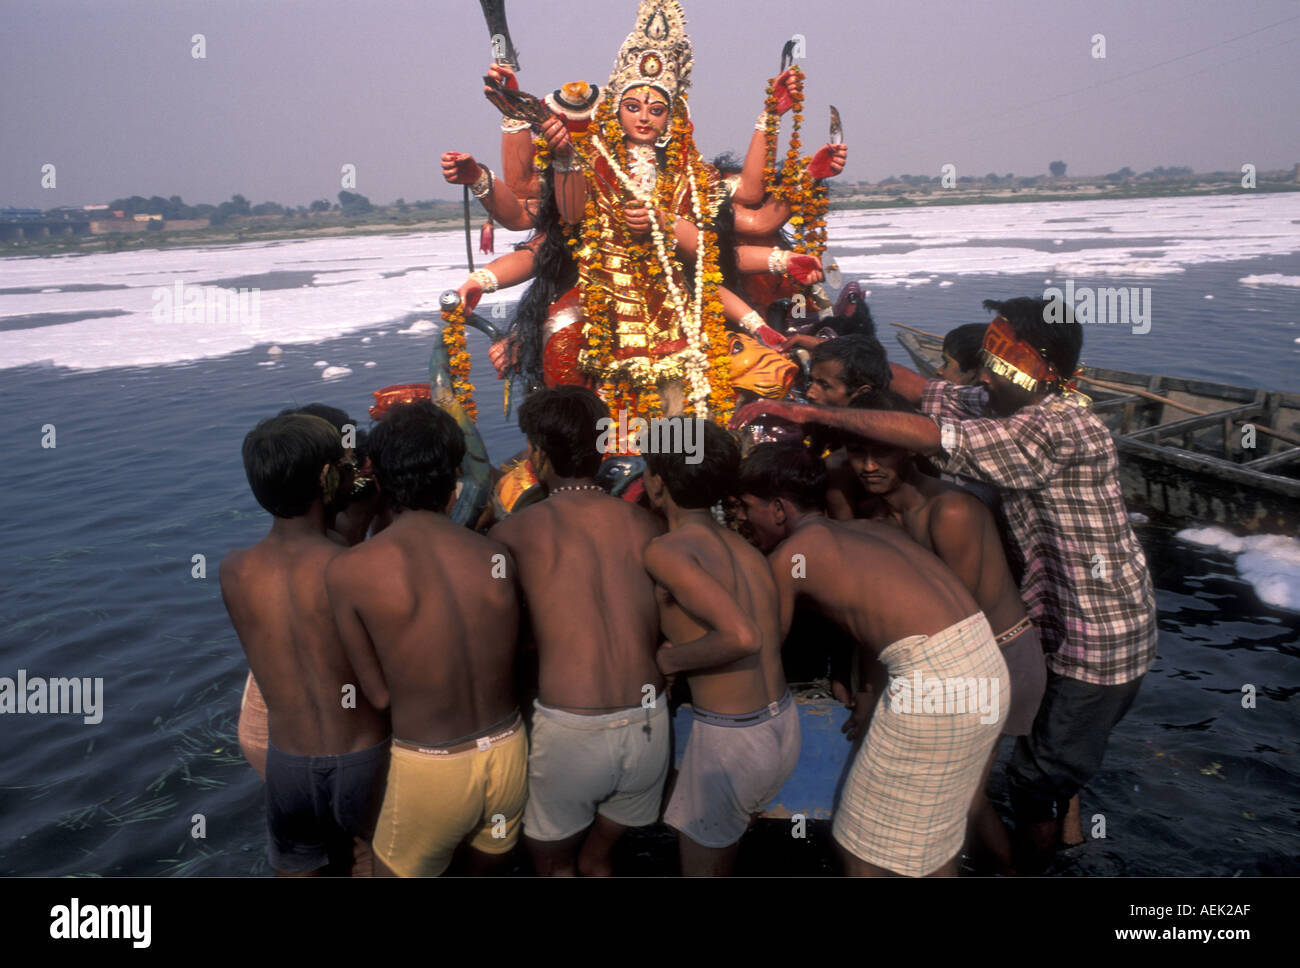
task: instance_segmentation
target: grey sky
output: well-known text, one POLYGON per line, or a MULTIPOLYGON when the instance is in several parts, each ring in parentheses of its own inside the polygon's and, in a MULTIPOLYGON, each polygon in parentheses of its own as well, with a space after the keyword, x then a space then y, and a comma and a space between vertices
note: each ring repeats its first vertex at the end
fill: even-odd
MULTIPOLYGON (((481 96, 479 79, 492 54, 477 0, 101 0, 6 0, 0 44, 0 204, 47 207, 105 201, 133 194, 181 195, 188 203, 221 202, 234 193, 294 205, 337 195, 342 164, 357 165, 357 190, 377 202, 457 195, 437 173, 437 156, 446 149, 469 151, 496 168, 499 116, 481 96), (40 188, 41 166, 56 164, 57 188, 40 188), (191 37, 206 36, 206 59, 191 58, 191 37)), ((684 0, 696 53, 691 102, 701 150, 743 152, 785 39, 798 32, 807 38, 807 136, 813 147, 825 140, 829 102, 841 111, 850 149, 848 180, 938 171, 947 162, 961 174, 1040 174, 1058 157, 1077 175, 1185 164, 1200 170, 1288 167, 1300 159, 1296 96, 1300 88, 1300 4, 1292 0, 1143 0, 1081 0, 1059 7, 1036 0, 852 3, 841 0, 684 0), (1106 59, 1090 56, 1095 33, 1105 34, 1106 59)), ((573 78, 604 83, 637 9, 636 0, 507 0, 512 32, 522 60, 521 85, 539 95, 573 78)))

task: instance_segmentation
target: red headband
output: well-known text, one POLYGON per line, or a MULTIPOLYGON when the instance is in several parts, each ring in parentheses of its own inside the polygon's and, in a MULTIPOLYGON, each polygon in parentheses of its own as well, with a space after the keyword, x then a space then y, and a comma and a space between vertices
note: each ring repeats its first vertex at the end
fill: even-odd
POLYGON ((1059 384, 1063 382, 1061 376, 1053 365, 1043 358, 1042 354, 1029 343, 1016 335, 1010 322, 1005 317, 999 316, 989 324, 982 346, 981 357, 984 364, 991 372, 1007 378, 1016 385, 1032 393, 1042 384, 1059 384))

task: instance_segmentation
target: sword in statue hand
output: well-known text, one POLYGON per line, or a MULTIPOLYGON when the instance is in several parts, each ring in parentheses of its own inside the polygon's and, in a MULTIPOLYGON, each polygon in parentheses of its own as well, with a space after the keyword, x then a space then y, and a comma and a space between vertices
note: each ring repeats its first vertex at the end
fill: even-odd
POLYGON ((504 0, 480 0, 491 38, 494 62, 511 68, 517 74, 520 69, 518 54, 511 40, 506 16, 504 0))

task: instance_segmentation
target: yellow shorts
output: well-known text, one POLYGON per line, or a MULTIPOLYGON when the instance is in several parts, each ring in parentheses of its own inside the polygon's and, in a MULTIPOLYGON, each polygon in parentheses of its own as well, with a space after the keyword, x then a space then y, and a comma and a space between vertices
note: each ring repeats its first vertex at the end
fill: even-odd
POLYGON ((447 869, 458 846, 468 838, 472 848, 490 854, 504 854, 516 845, 527 797, 528 742, 521 718, 518 714, 477 739, 474 748, 458 752, 435 749, 411 749, 395 741, 393 745, 386 790, 373 841, 375 855, 398 876, 439 876, 447 869))

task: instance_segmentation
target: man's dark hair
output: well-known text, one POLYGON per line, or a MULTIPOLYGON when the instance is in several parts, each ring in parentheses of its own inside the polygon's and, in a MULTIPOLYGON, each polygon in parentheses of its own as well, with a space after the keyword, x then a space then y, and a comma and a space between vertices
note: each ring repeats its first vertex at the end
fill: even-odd
POLYGON ((597 425, 601 419, 610 417, 608 407, 593 390, 578 386, 560 386, 554 388, 537 390, 528 395, 518 412, 519 425, 529 442, 546 454, 560 478, 592 478, 600 467, 602 455, 596 446, 601 432, 597 425))
POLYGON ((822 342, 814 349, 811 356, 812 363, 837 362, 841 364, 843 381, 851 392, 864 387, 875 389, 888 388, 892 376, 884 348, 875 337, 861 333, 855 333, 822 342))
POLYGON ((320 472, 325 465, 337 464, 344 456, 339 432, 320 417, 290 413, 263 420, 244 437, 242 455, 247 477, 255 498, 264 509, 279 518, 294 518, 306 514, 314 501, 322 495, 320 472))
POLYGON ((1006 301, 984 300, 984 309, 1000 314, 1008 320, 1017 336, 1027 341, 1051 363, 1063 379, 1069 379, 1077 368, 1083 342, 1083 327, 1074 319, 1072 308, 1062 303, 1064 321, 1051 324, 1044 319, 1044 312, 1049 300, 1021 297, 1006 301))
POLYGON ((355 428, 356 424, 344 410, 322 403, 316 402, 300 407, 287 409, 281 412, 281 416, 293 413, 304 414, 320 417, 335 426, 342 435, 345 425, 351 425, 355 428))
POLYGON ((363 465, 369 455, 369 432, 362 428, 357 428, 355 438, 354 459, 359 467, 363 465))
POLYGON ((735 493, 734 486, 740 462, 740 450, 736 440, 729 432, 706 420, 702 423, 704 430, 700 463, 687 463, 685 453, 648 453, 644 455, 647 471, 662 478, 675 504, 682 509, 710 508, 726 497, 735 493))
POLYGON ((770 501, 782 498, 789 501, 802 510, 824 510, 828 486, 828 476, 824 464, 810 449, 800 442, 762 443, 751 450, 741 465, 736 494, 750 494, 762 500, 770 501))
POLYGON ((865 301, 854 296, 847 300, 852 307, 852 311, 845 315, 835 315, 821 320, 819 325, 833 329, 838 336, 865 335, 878 340, 875 324, 868 305, 865 301))
POLYGON ((981 364, 980 350, 989 324, 972 323, 960 326, 948 332, 944 337, 943 352, 956 362, 957 366, 964 371, 978 369, 981 364))
POLYGON ((458 470, 466 451, 464 435, 451 416, 428 400, 394 406, 370 434, 369 451, 380 488, 395 506, 416 510, 444 511, 456 484, 458 470))

